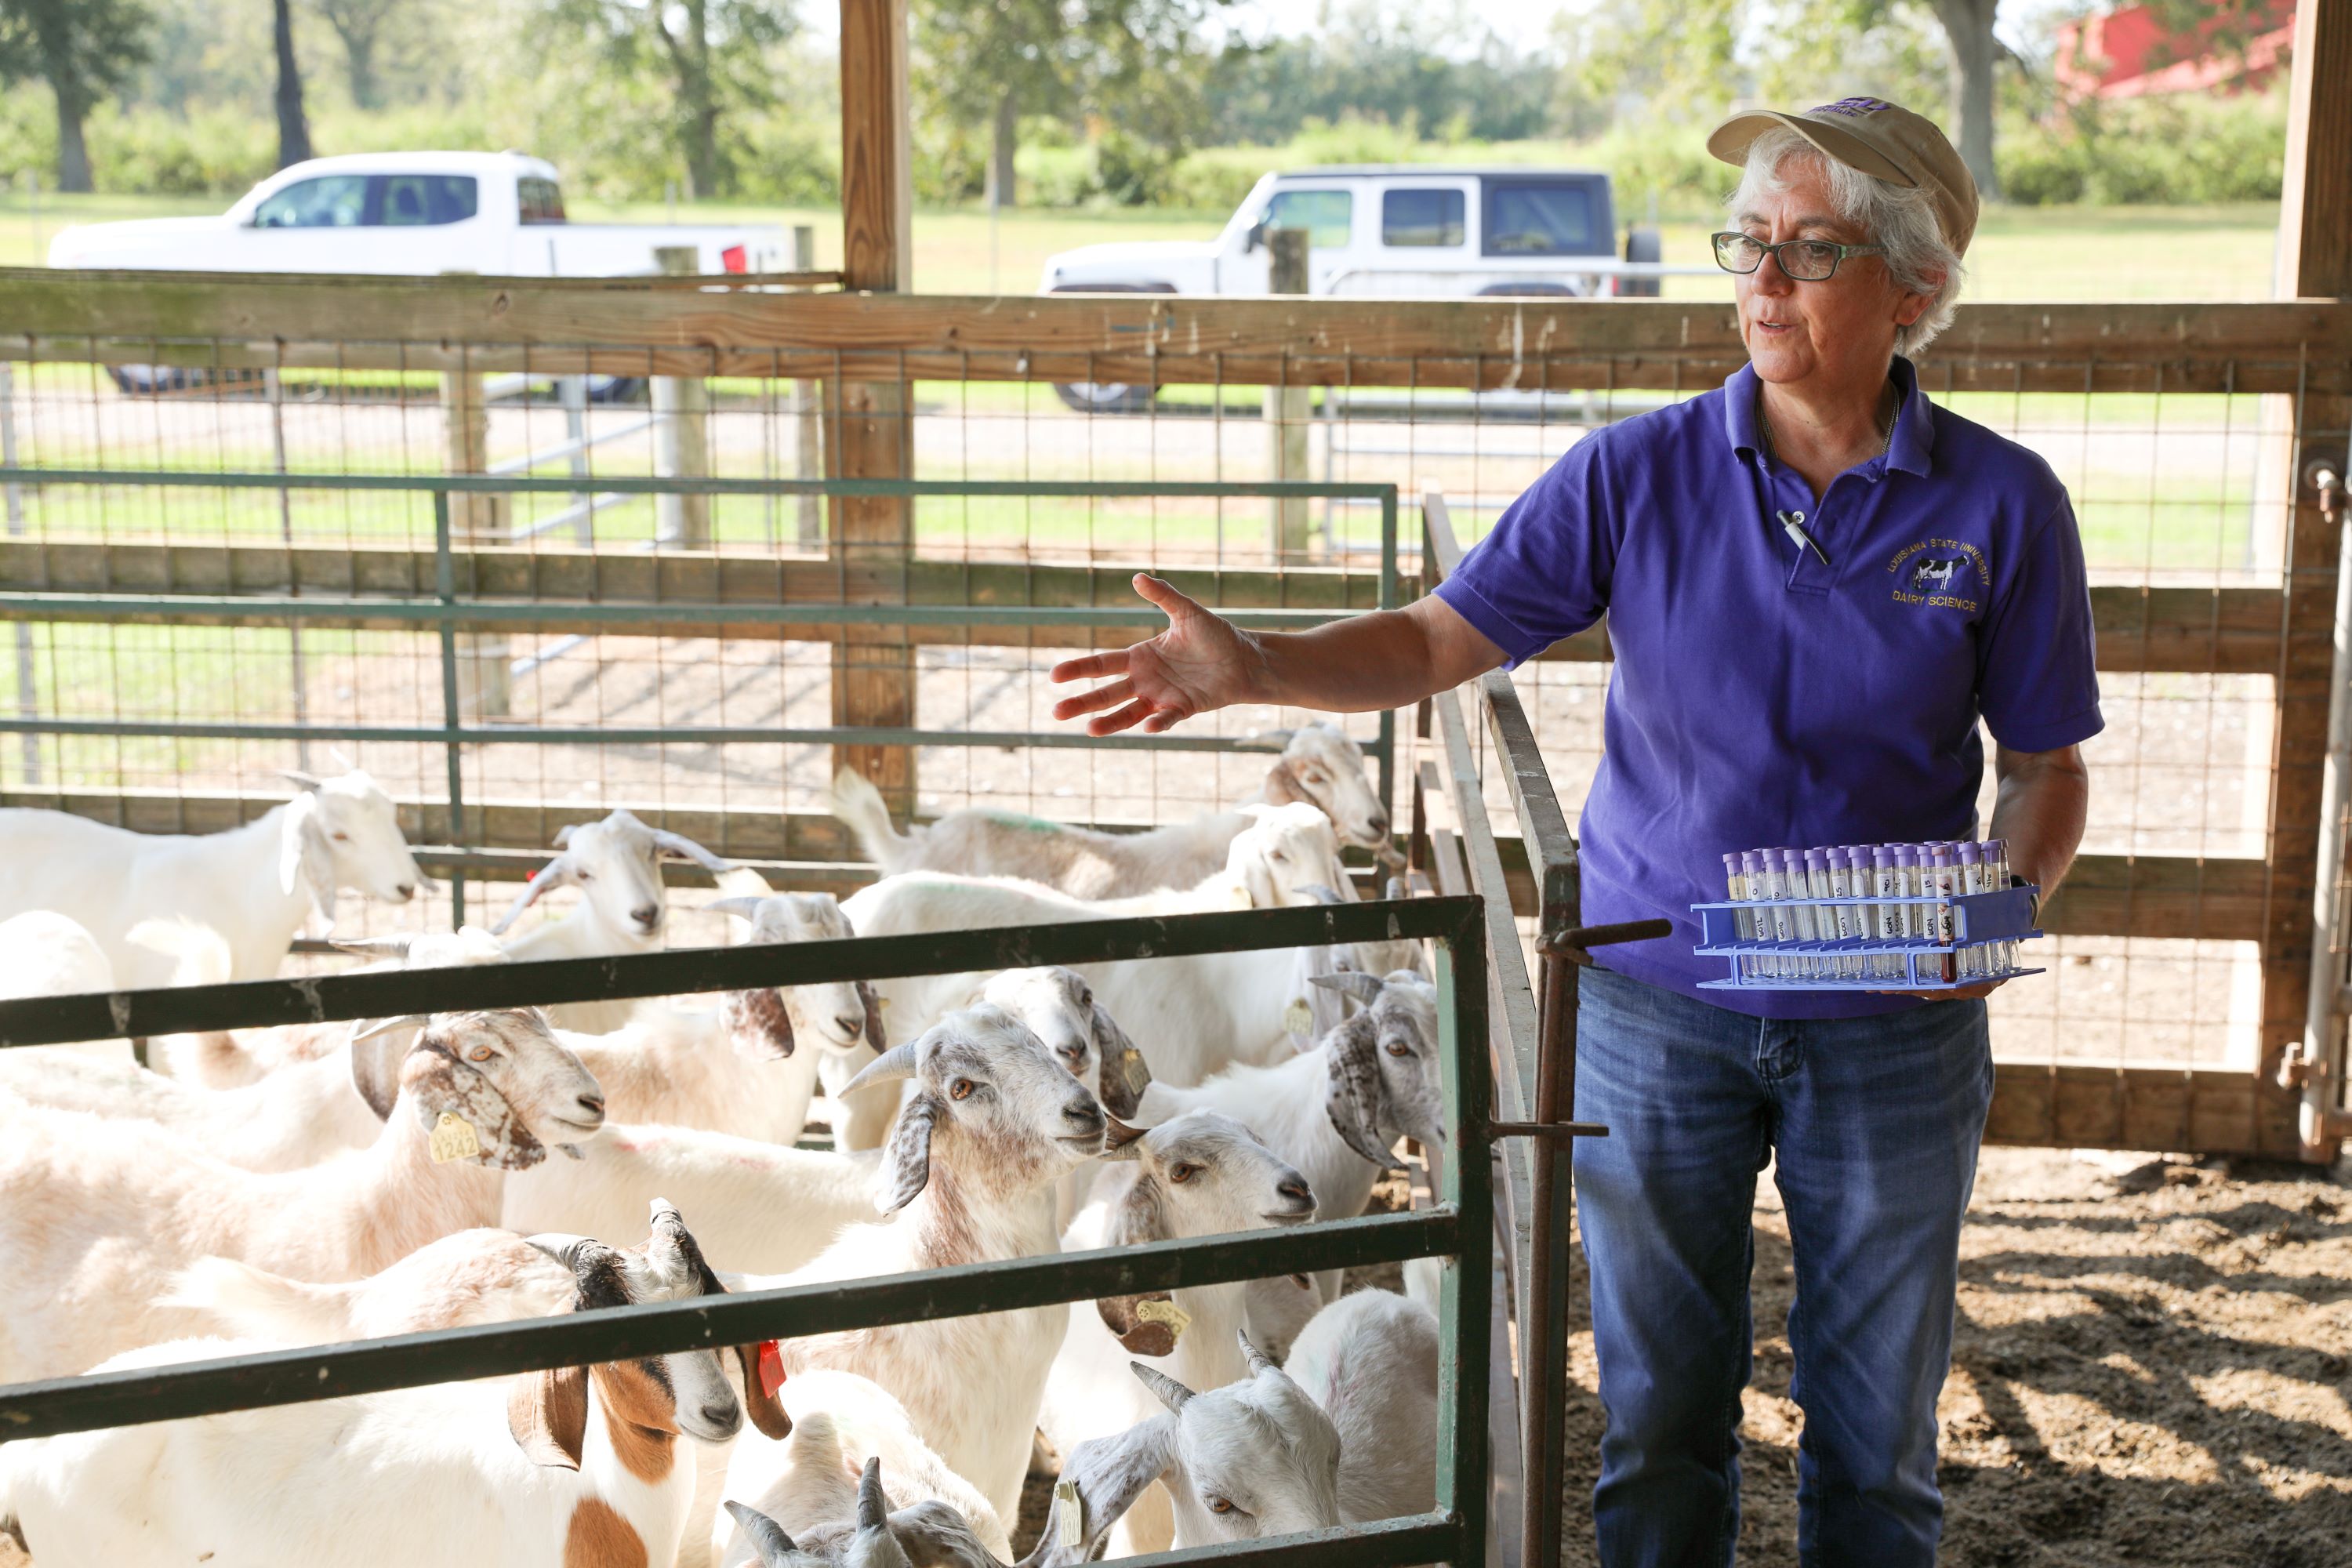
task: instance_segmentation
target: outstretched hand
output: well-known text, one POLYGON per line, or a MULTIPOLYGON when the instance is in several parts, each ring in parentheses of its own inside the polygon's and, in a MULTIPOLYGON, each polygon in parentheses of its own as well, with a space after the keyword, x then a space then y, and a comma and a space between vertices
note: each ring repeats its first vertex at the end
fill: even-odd
POLYGON ((1108 679, 1108 683, 1055 703, 1053 717, 1061 721, 1094 713, 1087 726, 1088 735, 1104 736, 1140 725, 1147 733, 1160 733, 1188 718, 1248 699, 1260 656, 1255 639, 1155 576, 1139 573, 1132 581, 1137 593, 1169 616, 1169 626, 1156 637, 1119 651, 1089 655, 1055 664, 1049 676, 1056 683, 1108 679))

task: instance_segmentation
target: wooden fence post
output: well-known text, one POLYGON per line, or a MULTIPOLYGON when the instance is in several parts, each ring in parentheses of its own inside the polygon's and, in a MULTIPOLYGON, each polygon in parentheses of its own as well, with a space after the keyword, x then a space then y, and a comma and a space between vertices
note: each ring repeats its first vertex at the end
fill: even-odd
MULTIPOLYGON (((1279 481, 1307 481, 1311 388, 1285 384, 1266 387, 1264 402, 1268 440, 1267 478, 1279 481)), ((1265 238, 1270 252, 1270 292, 1276 295, 1303 295, 1309 292, 1310 232, 1297 228, 1269 229, 1265 238)), ((1269 547, 1277 561, 1304 561, 1312 544, 1310 503, 1303 498, 1277 498, 1271 500, 1269 547)))
MULTIPOLYGON (((820 430, 821 383, 804 378, 793 382, 792 406, 794 426, 795 479, 814 479, 824 472, 820 430)), ((797 496, 797 539, 802 549, 820 549, 824 542, 824 498, 814 493, 797 496)), ((815 270, 814 226, 809 225, 798 225, 793 230, 793 270, 815 270)))
MULTIPOLYGON (((843 115, 844 287, 851 291, 896 292, 911 285, 911 184, 908 109, 907 0, 841 0, 839 45, 843 115)), ((837 383, 824 447, 827 471, 845 479, 903 479, 914 476, 912 384, 902 379, 837 383)), ((911 728, 916 719, 916 661, 903 626, 846 626, 834 644, 832 715, 836 727, 911 728)), ((862 603, 902 603, 913 540, 913 506, 905 498, 833 499, 832 543, 848 600, 862 603)), ((835 765, 853 767, 874 782, 892 807, 911 813, 916 800, 915 756, 908 746, 852 744, 835 747, 835 765)))
MULTIPOLYGON (((446 452, 445 471, 454 474, 484 474, 488 468, 488 411, 484 375, 461 363, 461 368, 442 374, 446 452)), ((511 711, 511 685, 508 639, 502 637, 461 632, 457 639, 460 703, 478 717, 504 717, 511 711)), ((510 537, 511 497, 454 491, 449 497, 451 548, 508 542, 510 537)))
MULTIPOLYGON (((702 377, 653 377, 649 392, 655 421, 655 472, 662 477, 701 478, 710 475, 707 420, 709 406, 708 384, 702 377)), ((710 545, 709 494, 663 494, 656 497, 656 539, 661 545, 702 550, 710 545)), ((654 253, 659 271, 672 275, 692 275, 699 269, 698 252, 695 246, 656 247, 654 253)))

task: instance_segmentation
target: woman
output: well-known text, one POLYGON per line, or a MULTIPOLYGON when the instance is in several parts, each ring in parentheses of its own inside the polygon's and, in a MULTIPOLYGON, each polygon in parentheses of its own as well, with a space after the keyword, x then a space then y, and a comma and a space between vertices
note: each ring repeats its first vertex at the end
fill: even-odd
POLYGON ((1928 403, 1909 362, 1951 319, 1978 197, 1960 159, 1930 121, 1876 100, 1851 99, 1802 113, 1743 113, 1716 131, 1709 149, 1744 172, 1716 254, 1735 280, 1748 363, 1717 391, 1590 434, 1510 509, 1432 597, 1297 635, 1243 634, 1151 577, 1136 585, 1171 622, 1149 643, 1060 665, 1055 679, 1113 679, 1055 707, 1100 735, 1139 724, 1151 731, 1236 700, 1351 710, 1389 709, 1527 658, 1607 614, 1617 660, 1605 708, 1605 750, 1582 820, 1584 919, 1594 923, 1671 916, 1674 940, 1605 950, 1605 967, 1581 971, 1577 1116, 1612 1129, 1576 1146, 1575 1168, 1607 1425, 1594 1505, 1602 1561, 1611 1564, 1728 1564, 1738 1529, 1738 1420, 1750 1359, 1750 1220, 1757 1172, 1773 1163, 1796 1258, 1792 1394, 1805 1414, 1799 1472, 1801 1558, 1808 1563, 1929 1564, 1939 1535, 1935 1402, 1948 1367, 1959 1232, 1993 1083, 1982 987, 1937 996, 1696 990, 1721 961, 1696 959, 1689 903, 1723 895, 1720 854, 1753 847, 1973 837, 1983 721, 1995 738, 1999 795, 1990 831, 2047 896, 2080 842, 2088 789, 2078 745, 2101 729, 2081 542, 2063 488, 2034 454, 1928 403))

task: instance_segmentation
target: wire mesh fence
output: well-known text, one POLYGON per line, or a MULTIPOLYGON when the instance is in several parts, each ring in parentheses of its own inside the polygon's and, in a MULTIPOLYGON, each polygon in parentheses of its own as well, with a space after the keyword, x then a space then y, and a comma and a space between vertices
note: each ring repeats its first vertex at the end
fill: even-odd
MULTIPOLYGON (((26 338, 9 409, 20 464, 337 474, 529 471, 552 488, 453 514, 455 538, 582 597, 682 589, 693 573, 772 565, 783 597, 832 574, 831 595, 975 603, 1124 605, 1132 569, 1174 572, 1220 602, 1318 607, 1380 603, 1381 524, 1367 497, 1110 495, 1110 488, 1189 481, 1315 481, 1444 493, 1465 541, 1591 432, 1717 385, 1741 358, 1722 310, 1671 306, 1449 305, 1238 301, 899 301, 805 295, 675 328, 650 297, 604 338, 516 292, 503 323, 400 336, 362 321, 339 340, 297 300, 268 345, 224 332, 135 333, 159 315, 98 304, 121 330, 26 338), (1086 482, 1089 496, 919 496, 888 547, 845 525, 845 506, 774 488, 690 506, 614 490, 611 480, 699 472, 748 482, 874 471, 931 481, 1086 482), (856 577, 891 550, 907 567, 898 586, 856 577), (856 395, 885 380, 908 389, 895 409, 856 395), (691 382, 696 396, 652 400, 663 383, 691 382)), ((2039 453, 2073 494, 2091 571, 2108 729, 2086 748, 2095 780, 2084 862, 2052 913, 2053 976, 1996 998, 1996 1052, 2013 1062, 2254 1076, 2276 1057, 2302 999, 2285 979, 2311 906, 2306 803, 2320 750, 2294 691, 2329 629, 2301 590, 2334 557, 2316 547, 2309 456, 2344 453, 2348 364, 2339 321, 2300 306, 2198 308, 2192 315, 1976 307, 1920 366, 1930 396, 2039 453)), ((316 723, 402 722, 436 706, 427 637, 387 631, 47 624, 19 633, 17 696, 46 714, 278 715, 316 723)), ((841 720, 847 637, 651 635, 568 628, 478 634, 466 697, 490 722, 682 733, 702 726, 813 730, 841 720)), ((15 588, 56 584, 68 565, 94 578, 257 572, 267 552, 387 571, 430 542, 425 498, 394 494, 89 489, 17 493, 15 588)), ((469 755, 467 790, 499 806, 583 811, 618 803, 708 814, 719 825, 817 817, 832 759, 820 744, 633 738, 572 746, 482 744, 469 755)), ((1252 757, 1020 747, 920 748, 909 806, 927 814, 977 803, 1070 821, 1162 822, 1239 797, 1264 772, 1252 757)), ((282 742, 43 736, 0 763, 6 790, 254 795, 299 756, 282 742)), ((959 628, 893 651, 919 729, 1048 730, 1049 666, 1087 634, 1039 628, 983 638, 959 628)), ((1517 673, 1536 734, 1572 813, 1598 752, 1607 646, 1595 632, 1517 673)), ((405 799, 437 794, 426 748, 362 740, 343 749, 405 799)), ((1202 728, 1232 740, 1309 715, 1240 709, 1202 728)), ((1405 529, 1394 569, 1405 597, 1420 579, 1414 530, 1405 529)))

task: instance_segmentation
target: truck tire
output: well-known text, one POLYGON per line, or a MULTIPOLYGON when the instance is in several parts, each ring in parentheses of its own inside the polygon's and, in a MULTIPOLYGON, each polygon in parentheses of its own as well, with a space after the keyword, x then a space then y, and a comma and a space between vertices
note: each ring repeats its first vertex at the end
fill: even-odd
POLYGON ((647 385, 646 377, 593 374, 586 377, 585 400, 593 405, 613 405, 639 401, 645 396, 647 385))
MULTIPOLYGON (((1068 408, 1082 414, 1118 414, 1148 412, 1153 405, 1156 389, 1145 384, 1077 383, 1055 384, 1055 392, 1068 408)), ((1123 284, 1100 283, 1055 289, 1050 292, 1128 293, 1173 294, 1178 290, 1166 283, 1123 284)))
MULTIPOLYGON (((1648 226, 1636 226, 1628 228, 1624 256, 1627 262, 1655 263, 1663 260, 1662 235, 1658 227, 1648 226)), ((1621 277, 1617 280, 1617 295, 1626 298, 1658 298, 1662 292, 1662 279, 1654 277, 1645 278, 1621 277)))

